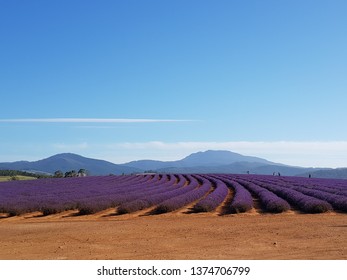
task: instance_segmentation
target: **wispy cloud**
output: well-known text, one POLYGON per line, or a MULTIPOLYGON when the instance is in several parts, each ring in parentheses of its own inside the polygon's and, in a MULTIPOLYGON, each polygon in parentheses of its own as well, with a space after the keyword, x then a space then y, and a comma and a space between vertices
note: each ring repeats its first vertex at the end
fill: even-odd
POLYGON ((19 119, 0 119, 0 123, 148 123, 169 122, 191 122, 196 120, 167 119, 141 119, 121 118, 23 118, 19 119))

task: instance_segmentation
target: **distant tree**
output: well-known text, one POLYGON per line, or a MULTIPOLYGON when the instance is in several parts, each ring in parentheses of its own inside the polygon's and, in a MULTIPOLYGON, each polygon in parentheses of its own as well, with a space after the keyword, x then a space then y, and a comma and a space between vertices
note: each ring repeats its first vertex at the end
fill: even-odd
POLYGON ((80 169, 77 174, 78 177, 83 177, 87 176, 87 171, 84 169, 80 169))
POLYGON ((0 170, 0 176, 18 176, 16 175, 24 176, 33 177, 37 177, 37 174, 27 172, 23 171, 15 170, 0 170))
POLYGON ((65 172, 65 176, 63 177, 76 177, 77 175, 76 171, 74 170, 69 171, 65 172))
MULTIPOLYGON (((9 177, 21 176, 37 178, 48 178, 53 176, 48 174, 42 173, 32 173, 24 171, 16 170, 0 170, 0 176, 11 176, 9 177)), ((19 178, 17 177, 17 179, 21 179, 19 178)))
POLYGON ((57 178, 63 178, 64 176, 63 172, 60 170, 58 170, 54 172, 54 177, 57 178))

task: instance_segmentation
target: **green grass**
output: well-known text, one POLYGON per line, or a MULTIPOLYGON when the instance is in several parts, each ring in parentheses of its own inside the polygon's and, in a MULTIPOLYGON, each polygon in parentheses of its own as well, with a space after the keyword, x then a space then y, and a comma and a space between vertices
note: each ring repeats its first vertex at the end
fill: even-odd
POLYGON ((14 177, 18 180, 32 180, 36 179, 35 177, 31 177, 27 176, 15 175, 17 176, 0 176, 0 182, 9 181, 10 181, 12 177, 14 177))

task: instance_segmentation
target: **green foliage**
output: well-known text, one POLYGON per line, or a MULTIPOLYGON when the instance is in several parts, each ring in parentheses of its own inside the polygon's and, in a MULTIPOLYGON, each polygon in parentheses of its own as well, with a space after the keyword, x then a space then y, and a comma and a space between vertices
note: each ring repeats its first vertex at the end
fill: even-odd
POLYGON ((63 172, 61 170, 57 170, 56 172, 55 170, 54 177, 57 178, 63 178, 64 176, 63 172))
POLYGON ((76 177, 77 175, 76 171, 74 170, 69 171, 65 172, 65 176, 63 177, 76 177))
POLYGON ((31 173, 23 171, 15 170, 0 170, 0 176, 22 176, 33 177, 37 178, 38 175, 36 174, 31 173))
POLYGON ((14 170, 0 170, 0 181, 17 180, 27 180, 34 179, 47 178, 51 177, 50 175, 38 174, 36 174, 24 171, 14 170))
POLYGON ((55 171, 54 176, 55 178, 72 177, 82 177, 87 176, 87 171, 85 169, 81 169, 77 172, 74 170, 69 171, 65 172, 65 174, 60 170, 55 171))

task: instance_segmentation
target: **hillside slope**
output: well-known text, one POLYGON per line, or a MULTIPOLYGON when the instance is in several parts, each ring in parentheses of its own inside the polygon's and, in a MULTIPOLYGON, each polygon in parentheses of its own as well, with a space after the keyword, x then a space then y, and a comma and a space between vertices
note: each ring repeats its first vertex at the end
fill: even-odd
POLYGON ((76 154, 68 153, 64 153, 62 154, 58 154, 45 159, 40 160, 31 162, 26 161, 22 161, 10 163, 0 163, 0 169, 23 170, 32 171, 45 172, 53 174, 55 171, 60 170, 63 172, 74 170, 78 171, 80 169, 86 169, 90 175, 94 175, 123 174, 123 173, 127 174, 134 173, 142 171, 135 168, 118 165, 107 161, 88 158, 76 154))

